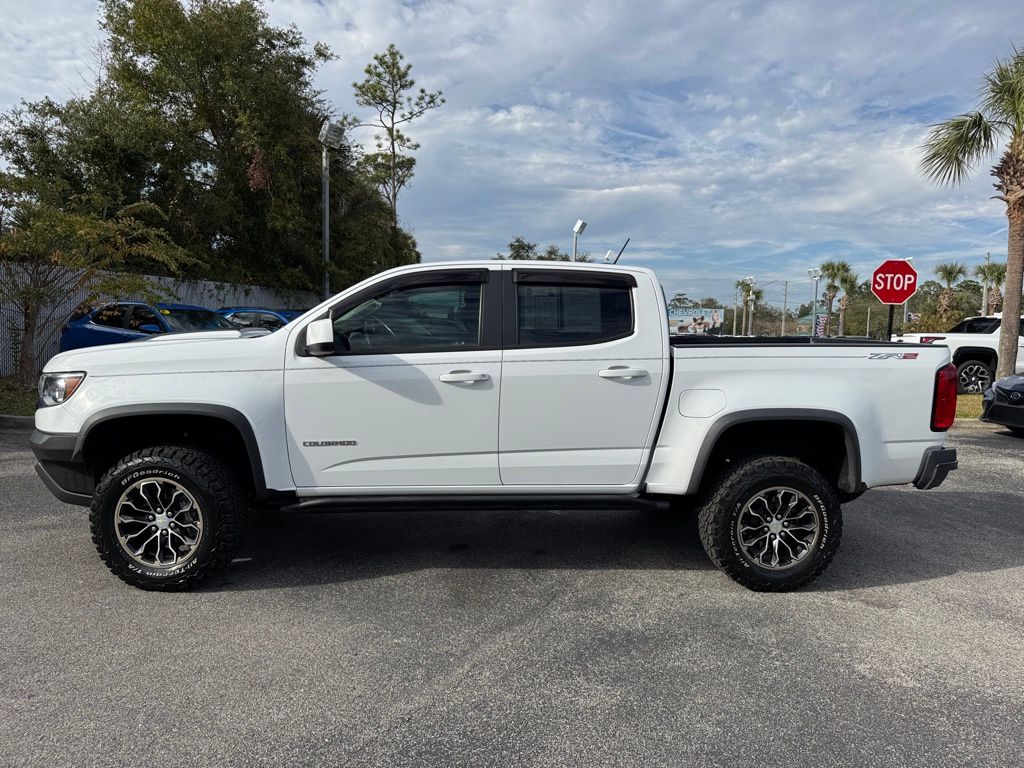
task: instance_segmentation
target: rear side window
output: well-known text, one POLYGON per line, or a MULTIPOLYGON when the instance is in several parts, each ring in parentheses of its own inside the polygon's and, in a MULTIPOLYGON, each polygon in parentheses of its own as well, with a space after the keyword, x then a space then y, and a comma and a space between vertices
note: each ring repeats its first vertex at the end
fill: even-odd
POLYGON ((633 333, 633 318, 631 288, 627 285, 535 284, 517 282, 516 287, 517 334, 518 345, 530 347, 581 345, 601 343, 625 337, 633 333))
POLYGON ((949 333, 988 333, 997 329, 1000 323, 999 319, 987 318, 966 319, 946 332, 949 333))
POLYGON ((107 327, 122 328, 127 314, 127 306, 116 304, 104 307, 97 311, 92 320, 95 324, 107 327))

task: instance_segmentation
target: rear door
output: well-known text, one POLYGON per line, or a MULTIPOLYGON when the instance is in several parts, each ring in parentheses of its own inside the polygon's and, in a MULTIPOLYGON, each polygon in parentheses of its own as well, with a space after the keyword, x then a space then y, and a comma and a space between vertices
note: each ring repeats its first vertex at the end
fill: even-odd
POLYGON ((667 341, 664 313, 659 311, 659 293, 649 276, 640 272, 641 285, 633 273, 604 270, 527 268, 511 268, 504 273, 504 342, 499 439, 499 462, 502 484, 520 486, 622 486, 636 483, 646 460, 667 383, 667 341))

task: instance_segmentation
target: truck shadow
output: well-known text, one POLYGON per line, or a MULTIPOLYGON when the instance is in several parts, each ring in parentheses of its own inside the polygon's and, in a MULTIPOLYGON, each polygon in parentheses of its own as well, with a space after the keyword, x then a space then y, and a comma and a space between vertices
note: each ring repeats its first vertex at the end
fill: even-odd
MULTIPOLYGON (((708 571, 707 579, 722 579, 702 551, 694 515, 633 511, 424 511, 387 511, 352 513, 254 513, 246 542, 237 560, 206 588, 218 591, 278 589, 373 579, 425 569, 523 569, 708 571)), ((844 532, 841 550, 825 575, 804 591, 844 591, 922 582, 965 572, 995 571, 1024 566, 1024 525, 1020 495, 998 492, 982 494, 940 490, 926 493, 880 488, 844 508, 844 532)))

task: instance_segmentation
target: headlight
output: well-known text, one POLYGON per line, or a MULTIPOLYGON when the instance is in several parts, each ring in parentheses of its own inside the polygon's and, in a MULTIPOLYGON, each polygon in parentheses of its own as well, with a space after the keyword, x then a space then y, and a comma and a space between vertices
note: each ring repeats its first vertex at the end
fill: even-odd
POLYGON ((38 386, 39 402, 40 407, 46 407, 61 404, 71 397, 79 387, 86 376, 86 372, 68 372, 60 373, 43 374, 40 378, 38 386))

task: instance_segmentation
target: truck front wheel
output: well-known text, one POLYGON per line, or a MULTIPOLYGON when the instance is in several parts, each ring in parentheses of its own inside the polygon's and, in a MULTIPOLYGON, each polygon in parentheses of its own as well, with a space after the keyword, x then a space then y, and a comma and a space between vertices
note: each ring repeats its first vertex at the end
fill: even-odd
POLYGON ((126 455, 105 473, 96 488, 90 510, 90 522, 93 540, 101 558, 113 573, 128 584, 147 590, 184 590, 196 586, 220 565, 231 560, 238 547, 246 506, 236 478, 215 455, 195 448, 175 446, 155 446, 126 455))
POLYGON ((809 583, 824 571, 838 549, 842 528, 840 504, 832 487, 818 471, 798 460, 780 457, 762 457, 743 461, 725 472, 698 511, 700 537, 710 559, 737 583, 756 591, 790 591, 809 583))

